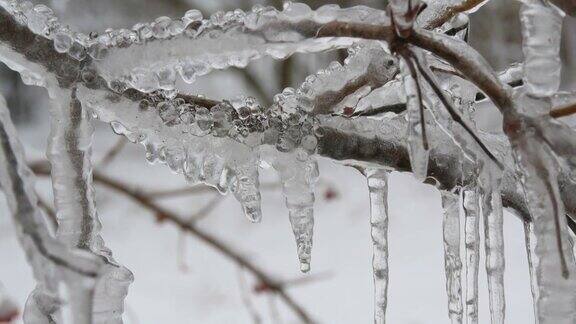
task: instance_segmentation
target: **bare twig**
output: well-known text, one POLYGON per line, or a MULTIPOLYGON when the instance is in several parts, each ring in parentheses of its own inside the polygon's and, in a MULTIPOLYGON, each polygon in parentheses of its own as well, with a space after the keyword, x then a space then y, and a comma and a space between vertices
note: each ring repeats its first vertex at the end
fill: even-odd
POLYGON ((123 148, 124 148, 128 141, 125 137, 120 136, 116 142, 104 155, 101 160, 97 163, 96 167, 99 168, 103 168, 110 164, 121 152, 123 148))
POLYGON ((567 105, 553 108, 550 113, 551 117, 556 118, 560 118, 570 116, 576 114, 576 103, 572 103, 567 105))
MULTIPOLYGON (((119 192, 131 198, 153 213, 158 220, 169 222, 178 227, 182 230, 196 237, 205 243, 218 251, 242 267, 249 271, 260 281, 264 283, 282 299, 296 314, 305 323, 313 323, 312 319, 302 307, 292 299, 276 281, 262 269, 245 258, 237 251, 212 234, 205 232, 193 224, 160 205, 151 200, 150 197, 132 189, 129 185, 94 170, 93 176, 94 182, 102 185, 119 192)), ((38 176, 46 176, 50 174, 49 165, 44 162, 32 164, 30 167, 38 176)))
POLYGON ((249 289, 247 289, 247 281, 244 273, 244 269, 242 267, 238 267, 238 279, 241 298, 243 303, 246 308, 252 319, 253 323, 257 324, 262 323, 261 317, 253 304, 249 289))

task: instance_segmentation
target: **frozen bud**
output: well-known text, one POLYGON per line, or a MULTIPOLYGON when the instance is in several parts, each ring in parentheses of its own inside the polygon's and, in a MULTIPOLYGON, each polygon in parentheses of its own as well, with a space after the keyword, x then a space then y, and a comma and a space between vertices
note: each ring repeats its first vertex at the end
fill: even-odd
POLYGON ((220 104, 213 107, 210 111, 212 116, 213 124, 213 129, 214 135, 222 137, 227 135, 232 125, 230 121, 231 119, 231 108, 226 104, 220 104))
POLYGON ((189 62, 182 62, 177 68, 179 73, 182 78, 184 82, 190 84, 194 82, 196 78, 196 70, 195 65, 189 62))
POLYGON ((71 45, 70 49, 68 50, 68 54, 75 59, 79 61, 81 61, 85 59, 86 55, 86 50, 84 46, 80 43, 78 41, 74 41, 71 45))
POLYGON ((203 19, 203 15, 202 14, 199 10, 193 9, 192 10, 188 10, 184 15, 183 20, 187 27, 190 23, 201 21, 203 19))
POLYGON ((143 110, 144 111, 149 109, 152 105, 152 104, 149 100, 145 99, 142 99, 139 103, 139 109, 143 110))
POLYGON ((69 31, 65 30, 63 30, 55 34, 53 39, 54 45, 55 50, 60 53, 65 53, 69 51, 72 45, 72 38, 69 31))
POLYGON ((246 107, 247 106, 242 106, 237 109, 237 112, 240 119, 244 120, 250 117, 251 113, 251 112, 250 108, 246 107))
POLYGON ((302 138, 301 143, 302 148, 311 153, 315 151, 317 146, 318 142, 316 137, 312 135, 307 135, 302 138))
POLYGON ((138 24, 133 27, 133 29, 137 34, 140 40, 140 41, 144 41, 152 37, 153 33, 151 27, 147 24, 138 24))
POLYGON ((179 120, 179 116, 177 108, 174 106, 172 102, 168 101, 164 101, 160 103, 159 103, 157 107, 159 114, 159 115, 164 122, 168 124, 174 124, 175 120, 179 120))
POLYGON ((193 106, 189 104, 184 104, 180 106, 179 105, 180 119, 184 124, 185 124, 189 125, 195 122, 195 110, 193 106))
POLYGON ((107 50, 106 46, 100 42, 96 41, 88 48, 88 52, 89 56, 96 60, 100 60, 103 59, 106 54, 107 50))
POLYGON ((204 107, 200 107, 196 109, 196 121, 199 128, 203 131, 209 131, 212 127, 213 124, 212 117, 209 110, 204 107))
POLYGON ((95 71, 89 68, 84 68, 81 72, 81 77, 82 81, 86 83, 86 84, 90 84, 94 82, 96 78, 96 74, 95 71))
POLYGON ((163 16, 158 18, 157 18, 152 25, 152 34, 157 38, 161 39, 170 36, 169 30, 169 26, 170 26, 172 21, 169 17, 163 16))
POLYGON ((156 72, 159 87, 163 89, 170 90, 174 89, 175 84, 176 80, 176 74, 174 70, 170 67, 165 67, 156 72))
POLYGON ((173 20, 169 27, 169 31, 170 35, 176 35, 180 34, 184 30, 185 26, 182 20, 176 19, 178 20, 173 20))

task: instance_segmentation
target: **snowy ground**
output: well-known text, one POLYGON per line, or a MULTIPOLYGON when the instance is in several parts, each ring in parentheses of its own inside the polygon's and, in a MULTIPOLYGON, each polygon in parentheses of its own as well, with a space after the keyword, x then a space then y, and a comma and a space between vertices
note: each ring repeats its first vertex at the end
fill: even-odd
MULTIPOLYGON (((103 236, 119 260, 134 272, 136 279, 127 298, 126 323, 253 323, 252 318, 243 301, 242 295, 249 294, 263 323, 298 323, 297 319, 280 300, 265 293, 254 294, 254 279, 246 273, 247 289, 241 294, 241 273, 236 265, 216 251, 191 236, 183 236, 173 225, 156 223, 153 216, 120 194, 98 187, 98 205, 104 227, 103 236), (280 320, 275 314, 275 304, 280 314, 280 320)), ((367 189, 363 177, 353 169, 321 161, 322 182, 337 189, 337 198, 328 200, 322 197, 327 185, 318 187, 314 249, 311 276, 313 280, 288 288, 288 292, 320 323, 372 323, 372 305, 371 243, 369 234, 367 189)), ((389 323, 444 323, 448 321, 442 251, 441 211, 439 194, 432 187, 419 184, 408 174, 391 175, 390 210, 390 275, 389 302, 387 318, 389 323)), ((251 224, 242 216, 238 203, 229 196, 207 217, 199 221, 199 227, 221 238, 248 258, 282 281, 305 277, 298 270, 295 246, 280 192, 273 189, 263 192, 264 219, 261 224, 251 224)), ((529 277, 521 223, 513 215, 505 214, 507 323, 533 323, 529 277)), ((8 292, 22 306, 33 287, 30 270, 14 235, 12 223, 2 198, 0 225, 0 279, 8 292)), ((143 189, 177 188, 184 184, 182 177, 173 174, 164 166, 147 164, 141 147, 129 145, 120 158, 103 171, 108 174, 143 189)), ((184 217, 201 208, 215 194, 205 194, 161 201, 184 217)), ((47 125, 22 130, 29 159, 41 158, 47 133, 47 125)), ((103 125, 98 128, 95 151, 96 161, 116 140, 109 128, 103 125)), ((480 273, 480 324, 489 322, 485 272, 480 273)), ((47 198, 49 183, 39 178, 39 191, 47 198)), ((273 172, 263 172, 262 183, 275 182, 273 172)))

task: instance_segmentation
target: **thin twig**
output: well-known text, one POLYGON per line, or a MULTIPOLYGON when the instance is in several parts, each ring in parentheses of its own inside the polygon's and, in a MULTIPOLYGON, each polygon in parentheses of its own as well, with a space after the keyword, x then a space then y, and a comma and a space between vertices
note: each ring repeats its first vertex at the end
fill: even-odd
POLYGON ((123 148, 124 148, 128 141, 127 141, 126 137, 122 136, 120 136, 118 140, 116 142, 105 154, 100 161, 100 162, 97 163, 96 167, 99 168, 103 168, 110 164, 121 152, 123 148))
MULTIPOLYGON (((287 294, 277 282, 261 268, 242 256, 242 254, 231 247, 212 234, 205 232, 188 221, 180 217, 171 211, 156 203, 147 196, 130 188, 131 186, 94 170, 93 175, 94 182, 102 185, 119 192, 131 198, 153 213, 157 219, 169 222, 178 227, 182 230, 194 236, 226 256, 239 265, 248 270, 260 281, 266 284, 270 289, 278 294, 292 311, 293 310, 303 323, 313 323, 312 319, 302 307, 287 294)), ((49 165, 44 162, 32 164, 30 167, 38 176, 46 176, 50 174, 49 165)))
POLYGON ((242 302, 247 310, 252 319, 253 323, 258 324, 262 323, 261 317, 258 313, 252 301, 249 288, 247 290, 247 281, 245 277, 244 270, 242 267, 238 267, 238 276, 239 288, 242 302))
POLYGON ((554 118, 560 118, 570 116, 574 114, 576 114, 576 103, 572 103, 567 105, 558 107, 552 109, 550 113, 550 116, 554 118))
POLYGON ((453 120, 463 127, 467 133, 471 136, 484 152, 499 168, 503 170, 504 166, 492 153, 475 132, 463 119, 458 113, 444 93, 436 83, 432 76, 428 74, 414 55, 412 57, 421 74, 433 90, 436 95, 443 105, 447 110, 451 116, 453 120))

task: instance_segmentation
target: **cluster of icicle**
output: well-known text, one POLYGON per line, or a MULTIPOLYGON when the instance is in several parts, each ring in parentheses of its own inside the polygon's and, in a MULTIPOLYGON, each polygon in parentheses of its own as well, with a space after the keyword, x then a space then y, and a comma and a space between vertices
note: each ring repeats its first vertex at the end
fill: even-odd
MULTIPOLYGON (((319 139, 323 134, 318 128, 318 121, 311 113, 323 103, 317 99, 338 91, 354 80, 373 73, 372 67, 386 60, 393 60, 380 44, 365 43, 352 47, 343 65, 335 63, 311 76, 298 89, 288 88, 274 97, 273 105, 265 110, 251 97, 221 102, 210 108, 187 103, 183 98, 167 96, 165 91, 158 91, 138 103, 122 98, 111 101, 104 91, 93 90, 79 85, 78 94, 85 106, 90 108, 100 120, 110 122, 116 133, 124 135, 133 142, 144 144, 149 162, 159 161, 166 164, 175 172, 184 174, 190 184, 202 183, 215 187, 222 193, 231 192, 241 204, 247 218, 256 223, 262 218, 258 174, 258 167, 273 167, 280 176, 291 223, 296 237, 298 254, 302 271, 308 271, 310 266, 313 222, 314 185, 319 176, 317 163, 314 157, 319 139)), ((392 63, 380 69, 380 84, 391 78, 396 69, 392 63)), ((358 92, 353 92, 342 101, 358 101, 358 92)), ((367 92, 359 88, 359 93, 367 92)))
MULTIPOLYGON (((257 168, 271 166, 279 173, 297 246, 302 272, 310 269, 313 226, 314 185, 319 175, 315 154, 324 134, 321 126, 350 127, 358 132, 391 116, 373 112, 376 108, 400 102, 406 105, 406 112, 391 117, 399 125, 407 125, 402 130, 382 127, 381 132, 407 146, 414 175, 422 181, 427 177, 431 149, 442 151, 442 143, 432 141, 427 148, 422 141, 422 122, 430 134, 441 131, 461 149, 466 167, 461 176, 468 181, 452 191, 442 193, 444 247, 449 316, 453 323, 478 323, 478 299, 477 284, 480 249, 479 221, 483 219, 486 263, 492 323, 503 323, 505 311, 503 279, 504 263, 502 230, 501 171, 486 157, 467 131, 444 110, 442 98, 453 102, 467 126, 488 139, 472 122, 477 89, 450 73, 431 73, 429 66, 450 69, 428 53, 415 52, 423 68, 444 93, 439 97, 431 86, 420 82, 420 90, 408 66, 389 54, 383 42, 359 42, 346 38, 316 38, 323 24, 334 21, 391 25, 386 12, 363 7, 343 8, 331 5, 312 10, 305 4, 287 3, 282 11, 269 7, 256 7, 250 12, 219 12, 204 20, 197 10, 188 11, 181 19, 159 18, 151 24, 137 24, 133 29, 110 30, 99 36, 75 33, 59 23, 48 7, 14 0, 0 0, 2 6, 37 34, 52 39, 56 50, 80 60, 91 58, 97 71, 117 93, 131 87, 151 95, 138 102, 81 84, 73 91, 63 91, 61 98, 72 98, 54 103, 53 119, 65 121, 53 125, 50 154, 56 180, 54 184, 59 224, 54 254, 79 249, 102 257, 114 267, 88 286, 96 292, 93 302, 99 313, 120 319, 122 301, 132 274, 114 262, 98 234, 100 225, 94 207, 88 154, 91 138, 90 114, 80 108, 77 100, 97 118, 111 124, 115 132, 145 146, 148 160, 166 163, 174 172, 182 173, 191 184, 202 183, 215 187, 222 193, 231 192, 240 203, 247 218, 257 223, 262 217, 257 168), (220 102, 209 108, 189 103, 173 91, 178 73, 186 83, 214 69, 223 69, 232 66, 245 67, 249 61, 265 55, 280 59, 297 52, 313 52, 351 46, 344 64, 336 63, 310 77, 297 89, 286 88, 269 108, 260 107, 252 97, 220 102), (346 116, 375 115, 356 124, 353 119, 323 115, 328 113, 346 116), (98 283, 112 281, 113 293, 107 292, 98 283), (420 101, 426 106, 423 120, 419 117, 420 101), (460 221, 464 222, 462 240, 460 221)), ((559 163, 574 170, 573 161, 557 158, 540 138, 534 135, 531 141, 516 143, 516 154, 532 220, 526 229, 536 315, 540 323, 576 323, 576 269, 564 217, 559 217, 562 249, 558 249, 553 215, 564 215, 557 185, 548 188, 556 179, 559 163), (558 273, 561 258, 570 277, 558 273), (550 172, 542 179, 542 168, 550 172), (539 170, 530 169, 541 163, 539 170)), ((562 13, 545 2, 526 0, 521 9, 526 62, 499 76, 503 83, 521 72, 525 86, 516 91, 515 98, 528 114, 544 113, 558 97, 560 64, 558 53, 562 13)), ((388 279, 388 246, 387 171, 372 166, 365 169, 370 194, 375 292, 375 323, 385 322, 388 279)), ((452 38, 437 34, 450 45, 465 51, 469 48, 458 45, 466 33, 467 15, 461 14, 439 30, 460 29, 452 38)), ((15 176, 25 182, 29 175, 15 149, 18 164, 4 164, 2 186, 6 188, 15 176)), ((38 278, 39 286, 32 301, 49 296, 52 300, 67 301, 53 288, 52 278, 38 278)), ((21 192, 12 192, 13 208, 35 206, 33 192, 26 191, 20 202, 21 192)), ((60 270, 33 245, 23 242, 31 256, 60 270)), ((428 10, 417 21, 423 24, 441 10, 428 10)), ((404 1, 392 1, 392 10, 407 10, 404 1)), ((448 2, 430 2, 430 9, 446 8, 448 2)), ((6 142, 14 139, 13 131, 7 126, 6 142)), ((54 241, 40 230, 41 242, 54 241)), ((31 222, 39 222, 41 215, 29 214, 31 222)), ((59 313, 58 302, 40 304, 54 306, 53 312, 59 313)), ((81 291, 70 287, 70 294, 81 291)))

